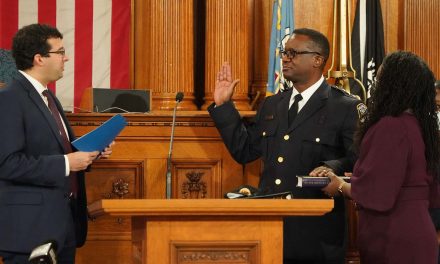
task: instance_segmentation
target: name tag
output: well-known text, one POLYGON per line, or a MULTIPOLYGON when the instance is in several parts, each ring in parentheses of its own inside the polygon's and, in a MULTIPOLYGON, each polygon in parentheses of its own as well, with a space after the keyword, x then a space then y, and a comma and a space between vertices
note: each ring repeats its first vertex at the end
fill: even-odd
POLYGON ((274 119, 274 115, 266 115, 264 119, 265 120, 273 120, 274 119))

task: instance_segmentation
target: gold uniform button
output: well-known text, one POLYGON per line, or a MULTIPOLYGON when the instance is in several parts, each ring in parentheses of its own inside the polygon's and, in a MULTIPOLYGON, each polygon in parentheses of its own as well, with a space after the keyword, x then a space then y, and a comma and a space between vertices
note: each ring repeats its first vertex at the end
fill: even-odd
POLYGON ((289 135, 286 135, 284 136, 284 140, 287 140, 285 141, 289 140, 290 136, 289 138, 289 135))
POLYGON ((280 179, 276 179, 275 182, 276 185, 280 185, 281 184, 281 180, 280 179))
POLYGON ((316 138, 315 141, 319 143, 320 142, 320 138, 316 138))
POLYGON ((278 162, 281 163, 284 161, 283 157, 278 157, 278 162))
POLYGON ((266 136, 266 132, 263 132, 262 135, 265 136, 266 136))

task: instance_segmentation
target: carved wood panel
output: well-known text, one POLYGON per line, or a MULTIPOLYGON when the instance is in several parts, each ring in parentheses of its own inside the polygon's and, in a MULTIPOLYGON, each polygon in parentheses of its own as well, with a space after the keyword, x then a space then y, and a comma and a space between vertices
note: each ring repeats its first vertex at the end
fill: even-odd
POLYGON ((249 219, 244 218, 239 221, 228 220, 229 216, 223 216, 207 217, 199 216, 197 217, 182 217, 168 221, 166 216, 162 219, 154 218, 144 222, 148 231, 146 234, 147 240, 143 243, 139 242, 146 254, 152 253, 150 260, 147 256, 147 264, 157 264, 160 259, 167 258, 174 264, 187 264, 191 263, 198 264, 234 264, 241 263, 251 264, 282 263, 282 256, 278 255, 272 253, 274 247, 278 249, 282 249, 282 221, 273 221, 264 217, 253 217, 249 219), (156 252, 167 252, 168 256, 157 256, 156 252), (189 253, 194 253, 193 257, 189 253))
POLYGON ((194 199, 222 198, 221 189, 221 164, 221 160, 210 160, 208 159, 204 160, 200 159, 188 160, 178 160, 173 160, 172 165, 175 177, 173 179, 174 181, 173 186, 175 187, 173 191, 174 195, 173 198, 194 199))
MULTIPOLYGON (((100 199, 128 199, 141 198, 143 194, 144 170, 144 162, 141 160, 107 160, 103 159, 95 162, 92 166, 91 171, 86 174, 87 195, 89 204, 100 199)), ((118 217, 102 216, 89 221, 89 229, 86 245, 78 251, 76 263, 131 263, 131 219, 128 217, 118 217), (96 253, 100 248, 102 253, 98 258, 96 253), (94 259, 99 262, 93 262, 94 259)))
POLYGON ((259 241, 227 241, 221 240, 223 241, 206 242, 208 241, 171 241, 170 245, 171 249, 171 260, 170 264, 221 264, 225 263, 244 264, 260 264, 260 259, 258 256, 260 249, 260 245, 259 241))

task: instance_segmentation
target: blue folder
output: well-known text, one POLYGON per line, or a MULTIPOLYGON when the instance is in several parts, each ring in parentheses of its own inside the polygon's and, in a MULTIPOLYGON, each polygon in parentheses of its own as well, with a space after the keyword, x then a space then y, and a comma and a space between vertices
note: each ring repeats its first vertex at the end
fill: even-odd
POLYGON ((97 151, 102 151, 111 143, 127 124, 126 120, 121 114, 117 114, 105 122, 100 126, 92 131, 73 141, 72 144, 77 150, 86 152, 97 151))

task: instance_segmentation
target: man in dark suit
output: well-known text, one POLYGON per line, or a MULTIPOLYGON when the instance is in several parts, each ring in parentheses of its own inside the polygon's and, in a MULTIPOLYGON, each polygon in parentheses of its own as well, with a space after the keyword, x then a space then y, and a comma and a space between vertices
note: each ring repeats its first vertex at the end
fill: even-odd
MULTIPOLYGON (((238 80, 232 81, 230 65, 224 64, 218 75, 214 95, 214 103, 208 109, 228 149, 235 160, 244 164, 261 157, 264 164, 264 169, 258 186, 264 191, 273 193, 291 191, 295 198, 329 198, 318 189, 296 188, 297 180, 295 175, 308 175, 320 176, 327 170, 332 170, 338 175, 351 171, 356 157, 350 150, 358 117, 364 106, 356 99, 342 90, 328 85, 323 78, 322 72, 329 55, 329 44, 327 38, 319 32, 309 29, 296 29, 282 51, 283 73, 285 78, 293 83, 293 89, 266 98, 257 114, 254 124, 245 125, 230 100, 238 80)), ((344 263, 345 247, 345 219, 343 199, 336 198, 335 207, 330 213, 320 217, 291 217, 284 220, 284 264, 311 263, 315 264, 332 263, 344 263)))
MULTIPOLYGON (((0 157, 0 255, 5 263, 28 263, 29 254, 33 248, 50 240, 56 240, 58 247, 58 263, 74 263, 76 247, 84 244, 87 231, 87 215, 85 185, 83 172, 97 157, 99 152, 83 152, 75 151, 70 143, 75 137, 58 100, 47 88, 47 84, 63 77, 64 63, 68 61, 63 44, 61 33, 55 28, 46 25, 34 24, 21 28, 14 37, 12 51, 19 72, 18 76, 5 87, 0 90, 0 157)), ((111 153, 111 148, 106 148, 101 154, 107 158, 111 153)))

